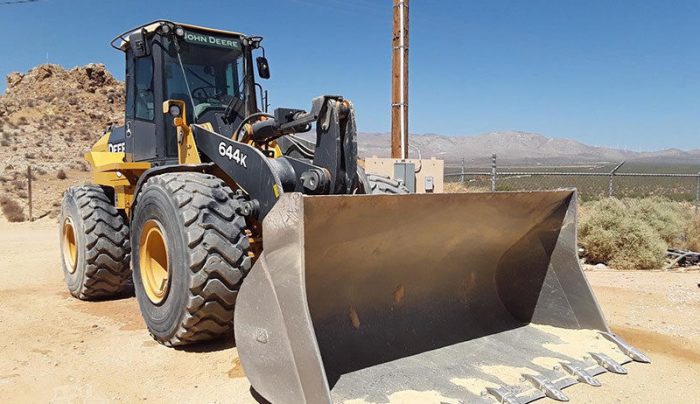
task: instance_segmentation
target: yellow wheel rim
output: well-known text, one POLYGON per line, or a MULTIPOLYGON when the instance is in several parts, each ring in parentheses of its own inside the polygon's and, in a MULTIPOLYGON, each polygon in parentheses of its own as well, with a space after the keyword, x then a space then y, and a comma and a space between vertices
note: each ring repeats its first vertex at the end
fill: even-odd
POLYGON ((139 249, 139 261, 140 273, 144 289, 150 301, 155 304, 159 304, 164 300, 167 295, 169 286, 169 268, 167 246, 161 226, 156 220, 150 220, 145 223, 141 235, 139 249))
POLYGON ((71 219, 67 217, 64 221, 62 229, 62 253, 65 265, 69 273, 73 274, 77 267, 78 251, 76 235, 75 229, 71 219))

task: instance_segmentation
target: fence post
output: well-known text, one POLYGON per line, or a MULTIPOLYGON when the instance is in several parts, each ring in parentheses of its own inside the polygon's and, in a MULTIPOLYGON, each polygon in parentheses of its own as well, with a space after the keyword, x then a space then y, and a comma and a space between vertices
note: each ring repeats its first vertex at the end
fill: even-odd
POLYGON ((461 178, 461 183, 464 183, 465 179, 464 175, 465 169, 465 161, 463 157, 461 160, 461 174, 462 174, 460 178, 461 178))
POLYGON ((497 156, 494 152, 494 154, 492 154, 492 160, 491 181, 491 188, 492 192, 496 192, 496 187, 497 167, 497 156))
POLYGON ((695 205, 695 213, 697 214, 699 209, 700 201, 700 173, 699 171, 697 178, 696 192, 695 205))
POLYGON ((609 177, 609 182, 608 197, 612 197, 614 192, 613 183, 613 178, 618 170, 620 169, 625 162, 626 161, 624 161, 619 164, 610 172, 609 177))
POLYGON ((32 188, 32 177, 31 166, 27 167, 28 190, 28 200, 29 218, 29 222, 33 221, 33 217, 32 188))

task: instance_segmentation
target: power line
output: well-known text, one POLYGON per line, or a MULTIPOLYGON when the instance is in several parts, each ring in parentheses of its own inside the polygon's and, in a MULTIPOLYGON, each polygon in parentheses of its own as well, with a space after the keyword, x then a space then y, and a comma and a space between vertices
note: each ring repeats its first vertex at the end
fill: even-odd
POLYGON ((0 5, 10 5, 21 4, 32 3, 41 1, 43 0, 12 0, 8 1, 0 1, 0 5))

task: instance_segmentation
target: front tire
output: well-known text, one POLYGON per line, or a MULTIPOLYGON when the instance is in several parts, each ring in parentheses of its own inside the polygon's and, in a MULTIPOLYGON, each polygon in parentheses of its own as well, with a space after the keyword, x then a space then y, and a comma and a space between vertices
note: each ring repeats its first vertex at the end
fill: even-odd
POLYGON ((147 181, 138 197, 132 221, 132 245, 134 249, 132 260, 135 290, 143 317, 154 339, 168 346, 184 345, 225 335, 232 330, 235 299, 242 280, 252 266, 245 219, 235 212, 242 202, 221 179, 211 175, 196 173, 167 173, 152 177, 147 181))
POLYGON ((73 296, 83 300, 101 299, 123 294, 131 289, 129 229, 125 216, 115 208, 111 197, 104 188, 94 185, 70 187, 65 193, 59 218, 59 228, 64 278, 69 291, 73 296))

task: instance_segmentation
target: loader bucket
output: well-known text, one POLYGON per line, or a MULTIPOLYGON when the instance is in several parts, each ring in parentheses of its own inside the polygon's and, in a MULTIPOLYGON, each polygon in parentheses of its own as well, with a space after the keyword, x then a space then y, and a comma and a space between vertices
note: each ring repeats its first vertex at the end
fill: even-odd
POLYGON ((307 196, 295 193, 284 194, 263 222, 264 250, 240 289, 235 312, 235 335, 241 363, 254 389, 271 403, 386 402, 490 402, 525 403, 544 397, 567 401, 562 389, 577 383, 600 385, 595 376, 606 371, 624 373, 623 363, 649 360, 610 332, 577 259, 575 218, 576 194, 570 190, 543 192, 403 195, 307 196))

